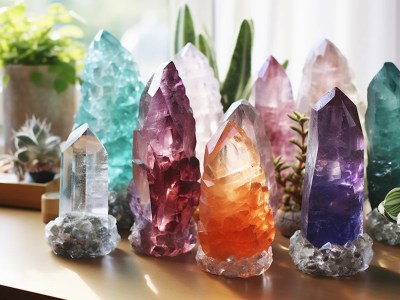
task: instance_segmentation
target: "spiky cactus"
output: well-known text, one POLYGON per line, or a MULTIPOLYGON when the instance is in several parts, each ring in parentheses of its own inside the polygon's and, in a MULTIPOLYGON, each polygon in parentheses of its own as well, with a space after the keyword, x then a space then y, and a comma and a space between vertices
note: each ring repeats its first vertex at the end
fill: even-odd
POLYGON ((26 120, 25 124, 21 127, 19 131, 15 133, 15 146, 17 150, 15 154, 16 159, 25 166, 29 172, 39 172, 43 171, 54 172, 54 167, 60 156, 60 138, 50 133, 51 125, 44 120, 42 121, 33 116, 32 118, 26 120))

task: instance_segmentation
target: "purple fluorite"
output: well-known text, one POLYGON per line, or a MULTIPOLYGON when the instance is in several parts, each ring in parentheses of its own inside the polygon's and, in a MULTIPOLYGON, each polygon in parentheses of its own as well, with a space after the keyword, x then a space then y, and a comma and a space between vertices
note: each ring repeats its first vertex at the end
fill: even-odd
POLYGON ((302 227, 303 235, 315 246, 320 247, 329 242, 333 244, 343 245, 348 241, 354 241, 362 232, 363 203, 364 199, 363 189, 364 183, 364 140, 356 106, 339 88, 333 88, 320 99, 314 106, 311 114, 308 145, 302 208, 302 227))
POLYGON ((151 78, 144 91, 140 104, 138 125, 134 133, 133 165, 134 173, 134 180, 129 189, 131 196, 131 207, 135 220, 130 238, 133 248, 140 252, 156 256, 175 256, 189 251, 196 245, 197 229, 192 216, 198 205, 200 194, 200 186, 198 181, 200 177, 199 162, 195 156, 196 139, 195 134, 195 122, 189 102, 185 92, 185 88, 174 64, 171 62, 164 67, 161 67, 151 78))

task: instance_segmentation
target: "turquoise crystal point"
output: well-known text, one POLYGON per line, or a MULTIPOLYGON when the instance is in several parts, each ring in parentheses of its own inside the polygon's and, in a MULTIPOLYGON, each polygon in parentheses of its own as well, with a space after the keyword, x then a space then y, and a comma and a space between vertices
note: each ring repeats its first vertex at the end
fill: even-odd
POLYGON ((377 74, 372 80, 368 88, 368 108, 366 114, 366 129, 368 140, 368 164, 367 168, 368 194, 372 209, 376 208, 384 199, 387 193, 394 188, 400 186, 400 137, 399 133, 400 119, 400 70, 392 63, 386 62, 377 74))
POLYGON ((95 37, 89 48, 84 68, 82 90, 82 98, 78 112, 75 117, 75 127, 86 122, 104 145, 109 155, 109 191, 116 191, 125 190, 131 178, 132 170, 131 156, 133 130, 136 128, 139 100, 144 87, 140 79, 138 68, 130 52, 122 46, 116 38, 106 31, 102 30, 95 37))

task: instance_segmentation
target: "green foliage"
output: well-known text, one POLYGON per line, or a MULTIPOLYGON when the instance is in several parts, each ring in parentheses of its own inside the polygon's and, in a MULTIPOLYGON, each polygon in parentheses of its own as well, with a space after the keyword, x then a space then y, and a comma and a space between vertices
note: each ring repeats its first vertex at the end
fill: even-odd
POLYGON ((399 215, 400 211, 400 189, 399 187, 391 190, 386 196, 383 202, 378 206, 378 210, 382 215, 386 216, 389 220, 393 222, 397 222, 397 216, 399 215))
MULTIPOLYGON (((250 93, 251 61, 253 38, 253 24, 251 20, 243 20, 240 29, 236 42, 235 48, 232 56, 229 69, 225 79, 221 85, 221 101, 223 106, 225 112, 233 102, 239 99, 245 98, 247 99, 250 93)), ((219 80, 219 74, 212 43, 206 34, 200 34, 196 36, 196 32, 190 12, 189 8, 186 4, 180 7, 176 24, 174 49, 175 54, 189 42, 195 45, 208 59, 217 79, 219 80)))
POLYGON ((17 160, 29 170, 34 169, 38 166, 47 165, 53 166, 59 160, 60 152, 60 138, 56 136, 51 135, 50 130, 50 125, 45 121, 41 121, 33 117, 26 121, 19 131, 15 133, 15 146, 17 150, 14 154, 17 160))
MULTIPOLYGON (((42 16, 28 16, 25 3, 19 2, 11 6, 0 9, 0 67, 16 64, 29 65, 48 65, 58 69, 54 86, 58 93, 67 89, 68 85, 77 82, 78 78, 76 74, 76 66, 82 59, 84 55, 84 51, 82 46, 76 39, 81 38, 83 34, 80 28, 72 24, 78 19, 77 15, 72 12, 67 10, 63 5, 56 3, 50 5, 46 14, 42 16)), ((41 77, 37 71, 30 75, 34 84, 40 85, 41 77)))
POLYGON ((302 114, 297 112, 294 113, 287 116, 297 124, 289 127, 299 135, 299 139, 291 139, 290 141, 297 149, 296 161, 290 166, 279 156, 274 159, 275 172, 277 183, 283 187, 284 191, 281 210, 282 209, 286 211, 291 210, 298 210, 301 206, 303 190, 304 174, 307 148, 306 141, 308 133, 307 124, 309 118, 302 114))
POLYGON ((281 65, 284 70, 287 70, 287 68, 289 64, 289 60, 285 60, 281 65))

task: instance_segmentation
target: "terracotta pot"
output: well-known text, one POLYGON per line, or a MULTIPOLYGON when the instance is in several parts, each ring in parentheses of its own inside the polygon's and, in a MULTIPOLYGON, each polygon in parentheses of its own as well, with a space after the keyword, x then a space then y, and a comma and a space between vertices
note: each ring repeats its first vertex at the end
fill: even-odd
POLYGON ((45 119, 52 124, 51 132, 65 140, 73 127, 73 118, 76 108, 76 90, 74 85, 69 85, 68 89, 61 93, 57 93, 53 86, 54 80, 54 75, 48 72, 48 66, 7 65, 4 70, 4 73, 9 75, 10 79, 3 91, 3 115, 4 125, 5 151, 15 150, 13 142, 13 131, 17 131, 24 123, 27 117, 34 115, 38 118, 45 119), (43 77, 39 86, 35 85, 30 78, 33 71, 37 71, 41 73, 43 77))
POLYGON ((287 237, 291 237, 296 231, 301 229, 301 211, 284 211, 280 209, 278 209, 275 216, 275 227, 280 231, 283 236, 287 237))

